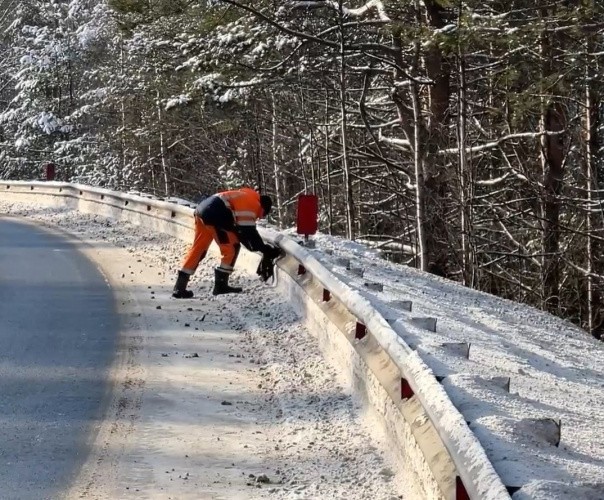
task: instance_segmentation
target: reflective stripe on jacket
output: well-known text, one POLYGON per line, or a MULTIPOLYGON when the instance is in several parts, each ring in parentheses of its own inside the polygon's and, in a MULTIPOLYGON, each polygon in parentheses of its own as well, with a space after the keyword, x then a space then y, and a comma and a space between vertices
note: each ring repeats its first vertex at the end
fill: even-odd
POLYGON ((262 217, 263 211, 260 201, 260 194, 251 188, 242 188, 242 189, 227 191, 216 194, 232 212, 237 226, 256 226, 256 220, 262 217))

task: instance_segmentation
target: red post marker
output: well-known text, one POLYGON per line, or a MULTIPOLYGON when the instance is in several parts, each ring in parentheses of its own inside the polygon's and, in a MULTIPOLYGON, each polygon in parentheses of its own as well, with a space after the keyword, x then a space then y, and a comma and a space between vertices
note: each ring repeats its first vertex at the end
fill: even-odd
POLYGON ((331 299, 331 295, 329 290, 325 289, 323 289, 323 300, 324 302, 328 302, 331 299))
POLYGON ((308 195, 300 195, 298 199, 297 214, 297 233, 306 237, 307 237, 316 233, 318 228, 318 197, 315 195, 308 195))
POLYGON ((52 163, 47 163, 45 166, 45 173, 46 179, 47 181, 51 181, 55 179, 56 172, 56 168, 54 164, 52 163))

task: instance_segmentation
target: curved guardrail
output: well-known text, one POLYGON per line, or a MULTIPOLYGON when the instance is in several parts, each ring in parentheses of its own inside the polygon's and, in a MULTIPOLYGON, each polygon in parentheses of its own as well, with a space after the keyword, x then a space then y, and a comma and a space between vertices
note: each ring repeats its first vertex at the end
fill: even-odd
MULTIPOLYGON (((375 378, 409 427, 428 466, 434 475, 440 498, 455 499, 497 500, 510 498, 506 488, 494 469, 480 443, 429 368, 414 350, 404 343, 381 314, 363 297, 333 275, 303 247, 285 235, 266 231, 263 236, 281 247, 288 255, 279 264, 279 276, 286 276, 297 286, 302 288, 320 306, 320 310, 337 326, 360 357, 363 365, 375 378)), ((92 213, 129 221, 189 241, 192 234, 192 208, 138 195, 120 193, 101 188, 59 182, 19 181, 0 181, 0 197, 27 202, 33 195, 38 202, 43 196, 48 204, 65 205, 86 213, 92 213)))

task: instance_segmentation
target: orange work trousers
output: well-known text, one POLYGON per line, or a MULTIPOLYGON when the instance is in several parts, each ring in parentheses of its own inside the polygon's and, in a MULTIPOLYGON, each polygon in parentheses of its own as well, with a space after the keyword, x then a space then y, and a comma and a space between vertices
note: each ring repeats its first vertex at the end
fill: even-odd
POLYGON ((226 272, 232 272, 240 250, 240 244, 237 236, 235 232, 225 230, 204 224, 202 220, 196 214, 195 218, 195 232, 194 241, 183 262, 182 271, 188 274, 193 274, 201 261, 206 255, 209 247, 212 241, 216 242, 220 249, 222 258, 219 268, 226 272))

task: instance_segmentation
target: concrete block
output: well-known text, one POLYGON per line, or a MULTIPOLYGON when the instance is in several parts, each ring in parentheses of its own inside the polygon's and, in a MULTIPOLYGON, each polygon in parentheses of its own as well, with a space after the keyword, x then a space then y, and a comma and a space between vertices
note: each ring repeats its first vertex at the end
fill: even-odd
POLYGON ((369 290, 382 292, 383 290, 383 285, 382 283, 370 282, 365 282, 364 285, 369 290))
POLYGON ((550 418, 527 418, 519 421, 517 427, 519 433, 531 435, 538 440, 549 444, 558 447, 561 440, 561 420, 550 418))
POLYGON ((350 267, 349 271, 354 275, 359 277, 363 277, 364 275, 365 270, 363 268, 357 267, 350 267))
POLYGON ((428 330, 432 332, 436 332, 436 328, 437 320, 436 318, 424 317, 415 317, 410 319, 411 323, 420 328, 428 330))
POLYGON ((505 390, 505 391, 509 393, 510 391, 511 380, 510 377, 500 376, 495 376, 497 377, 492 377, 488 379, 488 382, 492 385, 496 387, 498 387, 505 390))
POLYGON ((411 312, 412 310, 412 301, 404 300, 394 300, 390 302, 387 304, 391 307, 398 309, 411 312))
POLYGON ((444 349, 453 354, 465 357, 467 359, 469 359, 469 355, 470 349, 471 344, 464 342, 449 342, 441 344, 444 349))
POLYGON ((343 257, 337 257, 336 259, 336 263, 337 265, 346 267, 348 270, 350 267, 350 259, 343 257))

